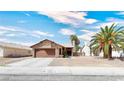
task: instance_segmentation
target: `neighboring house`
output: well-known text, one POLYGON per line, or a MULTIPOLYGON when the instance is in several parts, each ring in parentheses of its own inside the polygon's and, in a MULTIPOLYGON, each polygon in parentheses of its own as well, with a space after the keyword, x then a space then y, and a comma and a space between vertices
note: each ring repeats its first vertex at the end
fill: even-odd
POLYGON ((84 47, 83 45, 82 52, 83 56, 91 56, 89 44, 88 42, 84 42, 84 47))
POLYGON ((66 51, 67 55, 69 56, 73 55, 73 46, 67 45, 65 45, 59 44, 53 41, 46 39, 36 44, 31 46, 32 49, 33 47, 33 57, 62 57, 65 51, 66 51))
POLYGON ((20 57, 31 56, 32 54, 32 49, 26 46, 21 45, 17 44, 11 43, 0 42, 0 57, 20 57))
POLYGON ((85 45, 82 50, 82 53, 84 53, 84 56, 90 56, 90 47, 86 45, 85 45))

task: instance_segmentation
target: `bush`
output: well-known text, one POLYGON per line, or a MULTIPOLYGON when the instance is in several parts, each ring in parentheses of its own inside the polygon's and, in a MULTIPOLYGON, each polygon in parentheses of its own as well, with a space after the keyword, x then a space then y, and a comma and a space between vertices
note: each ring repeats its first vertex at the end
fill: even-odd
POLYGON ((63 56, 65 58, 69 57, 68 56, 66 51, 64 51, 63 56))

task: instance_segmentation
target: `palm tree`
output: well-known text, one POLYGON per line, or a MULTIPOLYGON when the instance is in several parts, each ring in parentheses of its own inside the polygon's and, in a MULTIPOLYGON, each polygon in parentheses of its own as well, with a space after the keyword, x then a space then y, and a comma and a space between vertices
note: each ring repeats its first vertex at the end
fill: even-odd
POLYGON ((72 45, 79 45, 80 43, 80 42, 77 36, 75 35, 71 35, 70 38, 72 45))
POLYGON ((109 27, 107 26, 99 28, 101 29, 101 31, 97 33, 97 34, 93 36, 91 42, 90 40, 91 44, 90 45, 93 51, 97 53, 100 52, 101 52, 102 49, 104 58, 112 58, 112 49, 119 50, 121 49, 119 48, 124 48, 124 28, 123 26, 119 27, 118 25, 113 24, 109 27))
POLYGON ((79 47, 80 41, 76 35, 71 35, 70 38, 71 42, 74 47, 74 51, 77 55, 77 51, 81 48, 79 47))

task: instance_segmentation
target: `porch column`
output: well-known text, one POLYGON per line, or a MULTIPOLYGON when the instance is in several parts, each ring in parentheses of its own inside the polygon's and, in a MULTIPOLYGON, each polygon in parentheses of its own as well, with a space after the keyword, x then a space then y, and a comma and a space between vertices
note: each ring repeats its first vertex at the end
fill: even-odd
POLYGON ((36 57, 36 51, 37 50, 33 49, 32 54, 33 57, 36 57))
POLYGON ((61 57, 63 57, 63 48, 61 48, 61 57))
POLYGON ((58 57, 59 55, 59 48, 55 48, 55 57, 58 57))
POLYGON ((63 55, 63 49, 61 47, 61 55, 63 55))
POLYGON ((72 53, 71 51, 71 56, 73 56, 73 48, 71 49, 72 53))

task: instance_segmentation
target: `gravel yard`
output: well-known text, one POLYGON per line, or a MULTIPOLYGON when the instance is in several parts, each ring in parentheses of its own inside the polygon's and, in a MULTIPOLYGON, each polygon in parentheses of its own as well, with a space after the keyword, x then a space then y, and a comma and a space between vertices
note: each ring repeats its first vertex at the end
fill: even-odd
POLYGON ((0 66, 8 66, 12 67, 10 66, 15 67, 13 66, 20 67, 36 67, 51 66, 72 66, 72 67, 77 66, 88 67, 86 66, 90 67, 88 66, 95 67, 124 67, 124 61, 118 60, 120 59, 115 59, 111 60, 105 59, 98 57, 80 57, 64 58, 34 58, 28 57, 24 58, 25 57, 21 58, 0 58, 0 66))
POLYGON ((4 65, 17 62, 28 58, 29 57, 22 57, 18 58, 0 58, 0 66, 4 66, 4 65))
POLYGON ((71 58, 57 58, 52 61, 49 65, 50 66, 87 66, 102 67, 124 67, 124 61, 118 60, 120 59, 115 59, 111 60, 105 59, 98 57, 73 57, 71 58))

